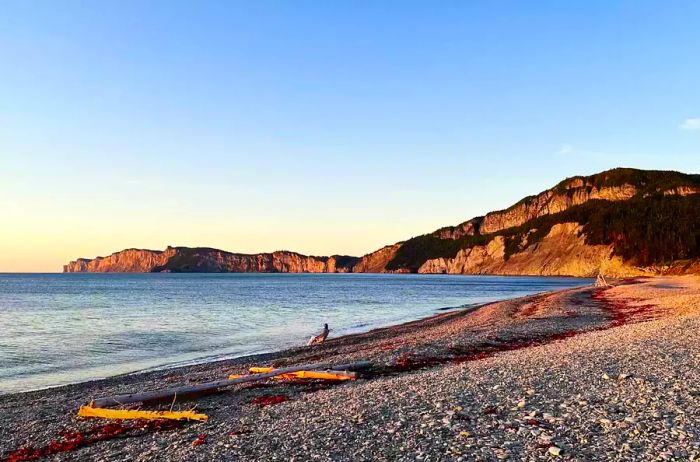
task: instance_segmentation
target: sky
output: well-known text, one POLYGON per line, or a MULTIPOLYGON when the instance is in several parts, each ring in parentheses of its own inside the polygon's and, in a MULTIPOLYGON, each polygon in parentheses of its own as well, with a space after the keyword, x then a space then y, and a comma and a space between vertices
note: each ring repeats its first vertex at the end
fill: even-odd
POLYGON ((522 197, 542 191, 566 177, 620 166, 700 172, 700 1, 590 1, 260 1, 3 1, 0 17, 0 272, 55 272, 75 257, 93 257, 132 247, 162 249, 168 245, 207 246, 248 253, 286 249, 314 255, 342 254, 361 255, 383 246, 510 205, 522 197))

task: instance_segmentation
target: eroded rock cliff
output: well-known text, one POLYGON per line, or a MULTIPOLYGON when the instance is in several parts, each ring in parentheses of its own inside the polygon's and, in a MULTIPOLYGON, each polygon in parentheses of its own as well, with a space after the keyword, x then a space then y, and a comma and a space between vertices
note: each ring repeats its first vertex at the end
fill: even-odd
POLYGON ((397 243, 397 244, 386 246, 376 251, 361 257, 358 263, 353 268, 353 272, 357 272, 361 273, 365 272, 370 273, 375 273, 386 272, 386 266, 394 257, 397 250, 401 247, 402 243, 397 243))
POLYGON ((506 209, 470 219, 458 225, 441 228, 431 233, 383 247, 360 258, 345 256, 317 257, 286 251, 255 254, 241 254, 206 248, 169 247, 163 251, 130 249, 94 259, 79 259, 64 266, 64 272, 350 272, 417 272, 422 273, 592 276, 600 272, 613 276, 626 276, 666 271, 680 273, 700 270, 700 176, 667 171, 647 171, 631 169, 614 169, 594 175, 569 178, 539 194, 527 197, 506 209))
POLYGON ((506 258, 504 240, 503 236, 496 236, 485 245, 460 250, 454 258, 441 258, 428 260, 419 268, 418 273, 481 274, 564 276, 572 275, 586 277, 595 276, 600 272, 612 276, 627 276, 644 274, 648 272, 623 263, 620 257, 614 257, 612 245, 592 245, 586 244, 582 228, 578 223, 562 223, 553 226, 547 235, 539 242, 525 246, 523 250, 513 254, 506 258))
POLYGON ((206 248, 168 247, 165 251, 130 249, 115 253, 107 257, 98 257, 94 259, 79 259, 64 266, 64 272, 282 272, 305 273, 350 272, 358 259, 354 257, 342 256, 321 257, 309 256, 287 251, 257 254, 244 254, 232 253, 216 249, 206 248))
POLYGON ((137 249, 128 249, 114 253, 107 257, 98 257, 94 259, 79 258, 64 265, 64 272, 149 272, 156 267, 163 266, 176 252, 174 248, 169 247, 164 251, 160 251, 137 249))
POLYGON ((627 200, 635 196, 637 189, 634 185, 628 184, 616 186, 598 188, 589 184, 585 184, 583 180, 575 179, 566 184, 563 190, 554 189, 543 192, 536 196, 525 199, 513 206, 503 211, 493 212, 486 215, 479 229, 479 234, 488 234, 512 227, 519 226, 533 219, 546 215, 561 212, 573 206, 581 204, 594 199, 601 199, 611 201, 618 201, 627 200))
POLYGON ((677 271, 681 268, 694 268, 698 265, 649 264, 650 261, 684 258, 698 252, 692 241, 696 225, 700 229, 700 221, 695 217, 693 201, 679 202, 672 199, 693 196, 700 192, 700 176, 668 171, 648 171, 620 168, 593 175, 568 178, 550 189, 524 199, 506 209, 471 219, 455 226, 441 228, 431 233, 413 238, 390 247, 392 259, 385 248, 362 258, 375 263, 371 270, 387 272, 416 271, 422 273, 568 275, 588 276, 602 271, 612 275, 632 275, 657 271, 672 267, 677 271), (644 231, 655 220, 658 227, 657 233, 644 231), (625 204, 618 207, 607 206, 614 203, 625 204), (678 215, 682 221, 677 223, 674 215, 678 215), (639 255, 633 255, 637 246, 639 255))

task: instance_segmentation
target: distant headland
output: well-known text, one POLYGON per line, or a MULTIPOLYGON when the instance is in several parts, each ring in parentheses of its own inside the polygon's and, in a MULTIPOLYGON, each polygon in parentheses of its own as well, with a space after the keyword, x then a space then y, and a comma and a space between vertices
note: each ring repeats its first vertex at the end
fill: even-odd
POLYGON ((509 207, 385 247, 360 257, 340 255, 327 256, 309 256, 289 251, 254 254, 233 253, 210 248, 171 247, 161 250, 129 249, 93 259, 81 258, 64 265, 63 272, 293 272, 324 273, 331 272, 420 273, 595 276, 600 273, 612 276, 695 273, 700 271, 700 240, 697 235, 700 223, 700 175, 668 171, 652 171, 627 168, 617 168, 589 176, 577 176, 563 180, 552 188, 533 196, 526 197, 509 207))

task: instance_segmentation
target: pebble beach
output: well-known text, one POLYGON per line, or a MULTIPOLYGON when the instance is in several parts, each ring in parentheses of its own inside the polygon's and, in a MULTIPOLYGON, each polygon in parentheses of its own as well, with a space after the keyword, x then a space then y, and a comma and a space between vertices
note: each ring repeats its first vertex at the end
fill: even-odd
POLYGON ((700 457, 700 337, 700 277, 686 276, 624 279, 606 288, 586 287, 530 296, 446 313, 426 319, 356 335, 332 338, 323 345, 179 368, 131 375, 37 391, 0 396, 0 460, 170 460, 174 461, 263 460, 277 461, 441 460, 578 460, 694 460, 700 457), (110 421, 77 417, 78 407, 98 397, 204 382, 246 372, 251 365, 280 367, 319 362, 338 364, 368 359, 374 366, 352 382, 335 383, 275 380, 231 387, 216 394, 166 404, 146 406, 142 409, 194 409, 209 416, 206 422, 172 422, 165 424, 123 422, 113 427, 110 421))

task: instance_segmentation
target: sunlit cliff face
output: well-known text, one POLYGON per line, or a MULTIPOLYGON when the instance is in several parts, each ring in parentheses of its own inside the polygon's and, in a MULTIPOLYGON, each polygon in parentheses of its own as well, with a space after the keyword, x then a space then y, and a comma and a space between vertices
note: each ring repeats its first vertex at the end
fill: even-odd
POLYGON ((104 257, 93 259, 79 259, 71 262, 64 266, 64 272, 252 272, 319 273, 350 272, 358 259, 354 257, 321 257, 307 256, 292 252, 284 251, 251 255, 231 253, 215 249, 201 248, 169 247, 163 251, 129 249, 104 257))

